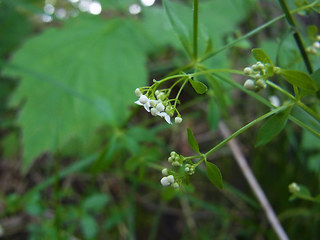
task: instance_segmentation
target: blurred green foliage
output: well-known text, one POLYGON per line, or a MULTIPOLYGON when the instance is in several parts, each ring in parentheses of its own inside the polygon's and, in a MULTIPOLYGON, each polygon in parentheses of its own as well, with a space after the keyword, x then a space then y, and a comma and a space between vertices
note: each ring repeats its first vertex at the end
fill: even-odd
MULTIPOLYGON (((1 117, 0 133, 1 138, 0 225, 4 230, 3 239, 225 239, 277 239, 269 227, 261 209, 226 148, 214 160, 223 172, 225 188, 221 191, 213 188, 202 170, 182 192, 160 188, 160 170, 157 163, 167 158, 169 152, 175 148, 188 153, 187 137, 179 126, 170 127, 147 117, 132 105, 135 99, 134 89, 164 75, 187 62, 186 55, 159 0, 153 7, 143 7, 139 15, 130 15, 127 7, 140 1, 123 0, 101 1, 103 10, 101 15, 95 16, 84 13, 62 20, 54 16, 52 22, 46 24, 40 19, 45 1, 0 0, 0 45, 1 75, 0 79, 1 117), (7 220, 13 218, 18 220, 18 226, 7 220)), ((293 180, 309 187, 314 196, 319 193, 320 153, 320 140, 308 132, 295 129, 290 123, 286 131, 261 148, 253 148, 257 128, 241 136, 242 147, 252 165, 254 171, 291 239, 319 239, 319 206, 314 203, 300 200, 288 201, 290 194, 287 188, 293 180)), ((268 10, 281 13, 275 1, 221 0, 217 1, 200 1, 200 51, 205 52, 212 38, 212 48, 216 50, 269 19, 268 10)), ((207 132, 211 133, 209 141, 201 140, 205 149, 219 140, 211 134, 217 127, 220 115, 232 115, 228 120, 233 126, 238 126, 266 110, 263 106, 253 103, 251 98, 234 92, 217 79, 209 84, 208 94, 200 100, 207 100, 201 107, 190 88, 185 90, 185 126, 194 126, 198 134, 207 132), (232 102, 233 108, 226 109, 232 102)), ((250 61, 249 48, 258 46, 265 50, 275 64, 298 70, 302 69, 301 58, 283 23, 255 37, 241 42, 233 48, 207 60, 206 65, 213 68, 226 67, 243 68, 250 61)), ((192 30, 192 5, 190 1, 171 1, 175 16, 187 26, 187 37, 191 39, 192 30)), ((318 124, 295 108, 291 112, 301 119, 306 119, 318 129, 318 124)), ((75 7, 69 1, 58 0, 55 6, 75 7)), ((320 64, 319 57, 312 60, 317 70, 320 64)))

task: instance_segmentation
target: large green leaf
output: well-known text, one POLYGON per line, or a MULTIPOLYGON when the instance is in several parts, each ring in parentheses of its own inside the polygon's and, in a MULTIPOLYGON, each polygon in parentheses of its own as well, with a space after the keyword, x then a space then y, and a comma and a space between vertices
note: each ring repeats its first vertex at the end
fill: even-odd
POLYGON ((76 19, 68 21, 65 26, 59 29, 55 28, 49 29, 36 37, 27 41, 23 47, 15 54, 11 62, 13 67, 5 69, 5 74, 21 78, 20 85, 11 100, 11 105, 18 105, 25 99, 23 107, 18 118, 18 123, 22 128, 22 139, 24 146, 24 155, 23 169, 27 170, 35 158, 45 151, 54 151, 60 148, 72 138, 80 138, 84 144, 87 138, 96 131, 97 127, 104 123, 115 126, 123 123, 129 113, 128 106, 134 101, 135 97, 131 90, 144 84, 146 79, 145 59, 145 53, 140 45, 132 24, 129 20, 117 19, 107 21, 97 16, 81 16, 76 19))
POLYGON ((291 84, 298 87, 308 90, 316 91, 318 89, 316 84, 314 80, 307 74, 303 72, 295 70, 289 70, 281 69, 280 74, 283 78, 291 84))

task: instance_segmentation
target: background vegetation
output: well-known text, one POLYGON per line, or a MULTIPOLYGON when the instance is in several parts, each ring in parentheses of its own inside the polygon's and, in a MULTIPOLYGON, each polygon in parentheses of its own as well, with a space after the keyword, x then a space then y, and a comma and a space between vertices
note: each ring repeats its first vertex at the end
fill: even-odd
MULTIPOLYGON (((152 84, 152 79, 161 79, 170 72, 188 63, 188 58, 173 29, 160 0, 149 6, 150 1, 126 0, 105 0, 98 2, 87 0, 0 0, 0 121, 0 239, 240 239, 277 239, 264 213, 236 163, 227 145, 208 159, 218 165, 222 173, 225 187, 221 191, 210 183, 201 169, 190 179, 190 183, 180 191, 160 186, 161 166, 166 166, 169 153, 174 150, 186 156, 194 154, 188 145, 186 127, 192 128, 202 151, 206 151, 223 139, 218 124, 222 119, 233 132, 269 109, 243 92, 221 82, 222 104, 213 83, 207 83, 209 90, 205 95, 196 95, 191 86, 185 88, 181 97, 182 124, 170 126, 160 118, 151 117, 134 104, 136 87, 152 84)), ((286 129, 271 142, 261 147, 254 147, 259 126, 248 130, 236 139, 290 239, 320 239, 319 204, 298 199, 289 201, 288 184, 295 182, 308 186, 313 196, 319 193, 320 153, 320 139, 289 122, 286 129)), ((208 0, 199 2, 199 52, 206 51, 205 41, 210 35, 213 40, 213 50, 217 50, 252 30, 282 14, 278 1, 268 0, 208 0)), ((265 50, 277 66, 305 71, 305 67, 288 25, 283 17, 275 23, 205 61, 206 66, 213 68, 232 68, 240 70, 254 62, 250 49, 258 47, 265 50)), ((312 45, 320 21, 319 14, 311 11, 301 11, 295 16, 306 46, 312 45)), ((171 5, 175 14, 188 28, 192 29, 192 1, 172 1, 171 5)), ((310 55, 314 69, 320 69, 319 54, 310 55)), ((309 1, 288 1, 291 9, 303 6, 309 1)), ((247 79, 243 77, 226 75, 231 79, 242 84, 247 79)), ((275 93, 269 88, 260 94, 267 98, 275 93)))

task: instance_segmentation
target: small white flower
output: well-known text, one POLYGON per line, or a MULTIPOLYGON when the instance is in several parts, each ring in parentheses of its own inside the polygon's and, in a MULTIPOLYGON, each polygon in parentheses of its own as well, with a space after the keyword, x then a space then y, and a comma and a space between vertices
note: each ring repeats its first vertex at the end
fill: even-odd
POLYGON ((179 184, 175 182, 175 183, 172 184, 172 187, 176 189, 179 188, 179 184))
POLYGON ((159 112, 156 108, 151 108, 151 113, 153 116, 157 116, 159 112))
POLYGON ((139 101, 141 104, 145 104, 149 101, 148 97, 144 96, 146 95, 141 95, 139 99, 139 101))
POLYGON ((135 103, 139 105, 144 106, 145 110, 148 112, 150 112, 150 103, 149 98, 144 95, 141 95, 139 99, 140 100, 135 101, 135 103))
POLYGON ((273 95, 269 97, 269 100, 272 105, 276 107, 279 107, 280 105, 280 99, 277 97, 279 96, 273 95))
POLYGON ((165 108, 163 104, 162 103, 158 103, 160 104, 157 104, 156 108, 159 112, 163 112, 165 108))
POLYGON ((176 124, 180 124, 182 122, 182 118, 180 117, 175 117, 175 122, 176 124))
POLYGON ((142 94, 139 88, 136 88, 135 91, 136 96, 139 97, 142 95, 142 94))
POLYGON ((167 122, 167 123, 172 124, 171 121, 170 116, 165 112, 160 112, 156 115, 163 117, 167 122))
POLYGON ((151 107, 155 107, 157 105, 158 101, 153 99, 151 100, 150 101, 150 105, 151 107))
POLYGON ((171 184, 168 180, 168 177, 163 177, 160 181, 160 182, 162 185, 163 186, 169 186, 171 184))
POLYGON ((171 184, 174 183, 174 176, 173 175, 169 175, 167 178, 169 183, 171 184))
POLYGON ((245 67, 243 71, 246 75, 250 75, 252 72, 253 71, 251 67, 245 67))
POLYGON ((320 42, 317 41, 313 43, 313 47, 316 48, 320 48, 320 42))
POLYGON ((168 169, 166 168, 165 167, 162 171, 162 175, 167 176, 168 174, 168 169))
POLYGON ((244 84, 244 88, 245 88, 249 90, 254 90, 255 88, 255 84, 254 80, 250 79, 247 79, 244 84))

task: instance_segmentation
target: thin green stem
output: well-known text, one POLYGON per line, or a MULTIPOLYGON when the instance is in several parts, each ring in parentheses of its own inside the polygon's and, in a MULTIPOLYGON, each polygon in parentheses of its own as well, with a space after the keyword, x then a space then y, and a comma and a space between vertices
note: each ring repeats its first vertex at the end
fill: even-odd
POLYGON ((296 101, 296 98, 288 92, 287 91, 283 89, 279 86, 272 82, 268 80, 265 82, 270 86, 283 94, 289 98, 295 101, 296 101))
POLYGON ((210 150, 205 154, 204 153, 205 157, 207 157, 214 152, 222 147, 231 140, 248 129, 249 128, 267 118, 272 115, 276 113, 284 110, 290 106, 288 105, 284 105, 280 107, 272 110, 249 123, 238 130, 221 142, 210 150))
POLYGON ((194 0, 193 17, 193 57, 195 62, 197 61, 198 55, 198 15, 199 7, 198 9, 199 1, 200 0, 194 0))
MULTIPOLYGON (((178 99, 185 85, 188 81, 189 80, 185 80, 181 87, 180 88, 176 96, 176 100, 179 100, 178 99)), ((175 100, 174 107, 175 109, 176 107, 177 101, 176 101, 175 100)))
POLYGON ((279 0, 280 5, 282 9, 285 14, 287 21, 291 28, 293 32, 293 36, 296 42, 305 65, 307 69, 310 74, 313 72, 312 65, 309 59, 304 46, 301 35, 300 34, 297 29, 297 27, 293 17, 289 10, 289 9, 285 0, 279 0))

